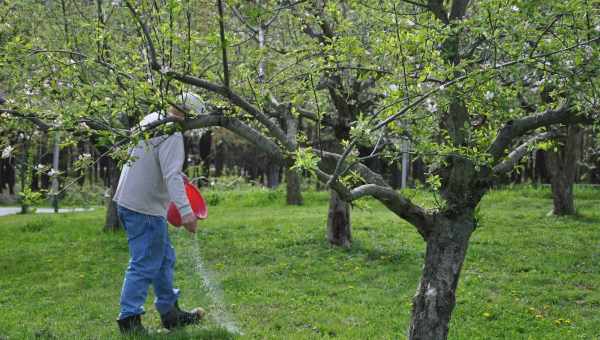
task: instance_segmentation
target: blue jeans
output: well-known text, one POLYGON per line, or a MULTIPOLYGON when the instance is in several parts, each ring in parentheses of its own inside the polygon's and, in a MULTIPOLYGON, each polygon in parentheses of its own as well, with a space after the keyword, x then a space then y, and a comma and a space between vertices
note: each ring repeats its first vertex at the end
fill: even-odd
POLYGON ((147 297, 148 288, 152 283, 156 298, 154 303, 159 313, 164 314, 168 312, 175 303, 179 295, 179 290, 173 288, 173 281, 175 258, 175 253, 170 241, 167 230, 167 224, 164 217, 147 215, 133 211, 118 205, 118 214, 126 231, 129 248, 130 260, 126 271, 121 294, 119 319, 144 313, 143 306, 147 297))

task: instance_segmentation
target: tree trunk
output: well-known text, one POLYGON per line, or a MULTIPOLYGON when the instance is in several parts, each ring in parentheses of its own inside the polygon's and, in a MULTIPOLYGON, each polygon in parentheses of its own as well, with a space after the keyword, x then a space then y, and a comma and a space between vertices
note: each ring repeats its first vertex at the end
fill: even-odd
POLYGON ((202 167, 203 171, 202 175, 209 179, 210 175, 210 165, 211 161, 212 137, 212 131, 208 129, 201 137, 199 141, 199 154, 202 161, 202 167))
MULTIPOLYGON (((27 163, 28 143, 23 139, 22 153, 20 157, 20 187, 21 193, 24 193, 26 185, 27 173, 27 163)), ((29 212, 29 206, 25 203, 24 196, 21 199, 21 214, 25 214, 29 212)))
MULTIPOLYGON (((52 168, 58 171, 60 163, 60 136, 57 131, 54 136, 53 152, 52 159, 52 168)), ((59 209, 59 197, 58 199, 59 185, 58 176, 52 176, 52 187, 51 191, 52 205, 55 213, 58 213, 59 209)))
POLYGON ((468 213, 450 220, 444 217, 438 216, 433 234, 428 237, 424 268, 417 293, 413 299, 413 304, 411 322, 409 330, 409 340, 443 340, 448 338, 448 327, 455 304, 455 295, 461 269, 466 253, 470 236, 475 227, 473 215, 468 213))
POLYGON ((583 129, 576 125, 570 125, 567 129, 567 135, 562 146, 556 151, 548 152, 547 157, 548 167, 551 177, 551 186, 553 197, 553 214, 558 216, 567 215, 572 215, 576 213, 573 194, 573 190, 577 169, 577 164, 581 157, 581 146, 583 135, 583 129))
POLYGON ((272 163, 267 166, 267 187, 273 189, 279 186, 280 182, 280 167, 277 163, 272 163))
POLYGON ((287 205, 303 205, 303 199, 301 191, 301 180, 299 175, 294 169, 286 168, 287 200, 287 205))
POLYGON ((340 199, 339 195, 331 189, 330 195, 327 229, 327 238, 330 244, 347 248, 351 246, 351 229, 350 208, 350 204, 340 199))
POLYGON ((108 165, 108 170, 110 178, 110 187, 109 194, 106 198, 106 203, 107 208, 104 229, 106 231, 115 231, 120 229, 121 227, 117 212, 117 205, 112 199, 117 187, 120 175, 120 174, 113 159, 109 159, 108 165))

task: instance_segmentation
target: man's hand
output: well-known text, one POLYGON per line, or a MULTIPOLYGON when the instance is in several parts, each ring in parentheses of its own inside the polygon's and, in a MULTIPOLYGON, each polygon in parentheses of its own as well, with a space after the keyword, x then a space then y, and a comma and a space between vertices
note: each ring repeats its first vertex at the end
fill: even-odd
POLYGON ((194 213, 190 213, 183 216, 182 220, 182 224, 188 232, 192 233, 196 233, 197 225, 197 220, 198 220, 194 213))

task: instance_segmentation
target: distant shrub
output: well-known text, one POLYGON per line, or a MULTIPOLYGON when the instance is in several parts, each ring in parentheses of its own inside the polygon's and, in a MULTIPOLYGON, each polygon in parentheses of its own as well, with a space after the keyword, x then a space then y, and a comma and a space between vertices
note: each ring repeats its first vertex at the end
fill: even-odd
MULTIPOLYGON (((97 205, 105 205, 105 194, 107 189, 103 186, 95 185, 86 185, 82 186, 74 185, 64 191, 64 196, 59 201, 59 206, 66 206, 87 207, 97 205)), ((49 203, 51 203, 51 197, 49 197, 49 203)))

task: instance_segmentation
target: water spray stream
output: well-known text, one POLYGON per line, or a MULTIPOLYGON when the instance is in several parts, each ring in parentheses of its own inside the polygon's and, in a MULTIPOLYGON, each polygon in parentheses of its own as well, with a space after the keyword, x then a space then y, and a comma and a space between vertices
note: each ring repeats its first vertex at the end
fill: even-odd
POLYGON ((212 301, 214 307, 206 314, 213 319, 216 323, 229 332, 234 334, 243 335, 243 333, 230 313, 226 310, 223 290, 214 278, 213 274, 205 265, 201 257, 196 233, 191 237, 185 237, 185 238, 189 244, 185 247, 188 257, 193 260, 195 270, 202 280, 202 284, 208 292, 208 295, 212 301))

